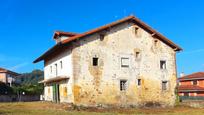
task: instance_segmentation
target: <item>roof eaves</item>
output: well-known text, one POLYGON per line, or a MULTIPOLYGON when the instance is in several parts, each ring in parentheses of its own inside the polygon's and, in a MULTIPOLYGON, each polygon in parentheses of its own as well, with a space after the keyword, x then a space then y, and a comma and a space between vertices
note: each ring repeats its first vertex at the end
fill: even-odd
POLYGON ((45 52, 39 57, 35 60, 34 59, 33 63, 36 63, 44 59, 44 57, 55 51, 55 50, 61 46, 61 42, 59 42, 59 43, 55 45, 45 52))

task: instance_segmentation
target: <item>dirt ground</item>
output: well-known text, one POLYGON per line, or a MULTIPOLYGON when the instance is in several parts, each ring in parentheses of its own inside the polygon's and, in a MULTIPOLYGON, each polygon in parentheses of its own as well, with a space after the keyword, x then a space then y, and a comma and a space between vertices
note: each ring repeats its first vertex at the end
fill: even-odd
POLYGON ((75 115, 87 115, 94 114, 92 115, 99 114, 111 115, 114 114, 126 114, 145 115, 159 115, 157 114, 164 115, 204 115, 204 109, 200 108, 193 108, 189 107, 179 106, 172 108, 142 108, 138 109, 134 108, 125 109, 125 108, 114 108, 109 109, 95 108, 82 108, 68 107, 67 104, 56 104, 48 102, 21 102, 17 103, 0 103, 0 115, 51 115, 70 115, 68 114, 75 115))

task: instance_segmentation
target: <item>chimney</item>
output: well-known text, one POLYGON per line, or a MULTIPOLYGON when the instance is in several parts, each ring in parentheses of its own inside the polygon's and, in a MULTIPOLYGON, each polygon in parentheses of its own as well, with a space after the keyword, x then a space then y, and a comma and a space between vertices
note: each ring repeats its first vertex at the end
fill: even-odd
POLYGON ((184 74, 186 73, 182 72, 180 73, 180 77, 182 77, 186 75, 184 74))
POLYGON ((69 32, 56 31, 54 34, 54 38, 53 36, 54 40, 55 38, 56 44, 64 40, 70 38, 68 37, 72 37, 78 34, 69 32))

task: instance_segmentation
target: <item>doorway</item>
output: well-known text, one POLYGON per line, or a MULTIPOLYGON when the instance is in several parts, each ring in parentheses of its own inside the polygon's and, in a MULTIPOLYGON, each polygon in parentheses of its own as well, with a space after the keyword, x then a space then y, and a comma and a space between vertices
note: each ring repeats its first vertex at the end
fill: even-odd
POLYGON ((52 88, 53 86, 53 102, 58 103, 60 102, 59 87, 59 84, 53 84, 52 88))

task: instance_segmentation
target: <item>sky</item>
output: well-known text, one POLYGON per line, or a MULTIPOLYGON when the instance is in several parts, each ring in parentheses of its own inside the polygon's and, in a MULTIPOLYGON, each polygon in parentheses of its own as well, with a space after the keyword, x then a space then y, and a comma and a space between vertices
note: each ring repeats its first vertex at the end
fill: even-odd
POLYGON ((200 71, 204 71, 204 28, 204 0, 0 0, 0 41, 0 66, 18 72, 29 72, 35 69, 43 69, 43 62, 33 64, 32 62, 49 48, 53 46, 55 42, 52 38, 54 31, 58 30, 81 33, 112 22, 130 15, 134 15, 161 33, 184 49, 183 51, 177 54, 177 63, 178 73, 184 72, 186 74, 200 71))

